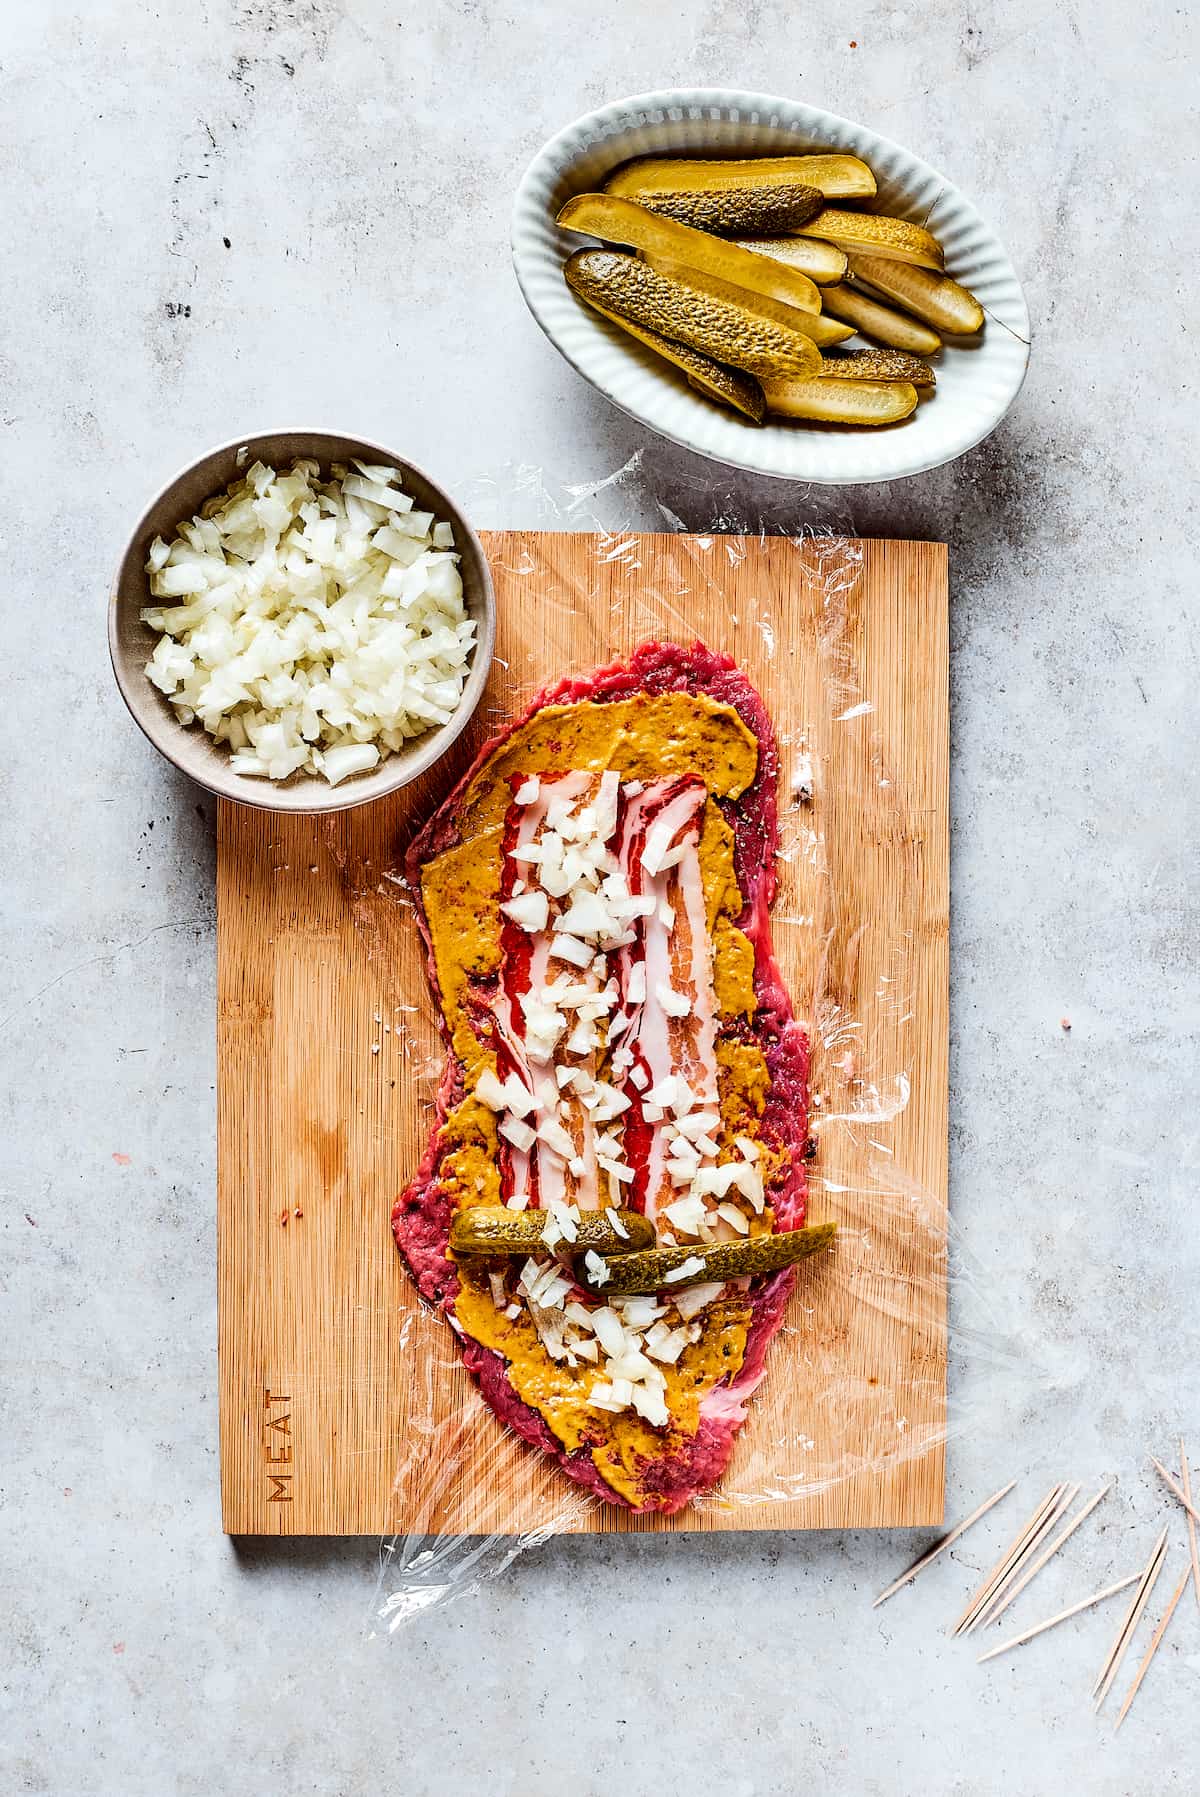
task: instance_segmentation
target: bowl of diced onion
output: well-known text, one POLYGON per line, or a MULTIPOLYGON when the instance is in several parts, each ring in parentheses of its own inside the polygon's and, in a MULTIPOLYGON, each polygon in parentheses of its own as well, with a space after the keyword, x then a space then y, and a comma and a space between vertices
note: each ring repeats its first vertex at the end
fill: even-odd
POLYGON ((286 429, 234 439, 188 465, 147 506, 121 559, 109 603, 109 643, 118 686, 135 721, 160 752, 201 785, 227 799, 277 811, 324 814, 380 798, 426 772, 460 735, 480 701, 491 663, 495 629, 495 597, 483 548, 445 491, 413 464, 374 443, 333 433, 286 429))

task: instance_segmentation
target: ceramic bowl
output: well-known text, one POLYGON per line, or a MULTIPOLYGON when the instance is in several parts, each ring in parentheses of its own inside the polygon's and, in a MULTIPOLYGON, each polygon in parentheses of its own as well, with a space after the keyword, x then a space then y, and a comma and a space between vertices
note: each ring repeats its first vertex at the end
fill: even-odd
POLYGON ((495 598, 489 569, 479 540, 448 493, 398 452, 364 439, 324 431, 295 429, 272 431, 236 438, 207 452, 168 482, 142 513, 122 556, 109 599, 109 644, 114 671, 125 703, 145 735, 167 759, 205 788, 228 800, 277 812, 320 814, 342 810, 383 797, 425 773, 450 747, 468 723, 481 698, 492 659, 495 631, 495 598), (300 458, 316 459, 326 473, 330 463, 360 459, 399 468, 403 486, 420 508, 453 525, 467 612, 476 622, 476 645, 462 699, 451 721, 416 738, 368 772, 332 786, 319 776, 298 772, 282 783, 235 773, 227 745, 217 743, 197 725, 183 726, 163 694, 147 679, 144 669, 158 637, 140 618, 141 609, 153 603, 145 567, 150 543, 159 535, 172 539, 178 526, 239 477, 256 459, 278 468, 300 458))

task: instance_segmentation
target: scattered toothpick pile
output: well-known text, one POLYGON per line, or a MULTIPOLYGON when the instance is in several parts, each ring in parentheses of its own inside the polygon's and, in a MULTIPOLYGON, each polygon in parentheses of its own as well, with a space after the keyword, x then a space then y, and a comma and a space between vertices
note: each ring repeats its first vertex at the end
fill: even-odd
MULTIPOLYGON (((1080 1485, 1062 1482, 1050 1489, 975 1590, 951 1628, 952 1635, 965 1635, 998 1619, 1065 1544, 1113 1488, 1111 1483, 1100 1489, 1059 1529, 1080 1494, 1080 1485)), ((979 1655, 979 1664, 1012 1651, 1051 1628, 1134 1586, 1128 1606, 1092 1689, 1094 1709, 1099 1712, 1115 1682, 1164 1565, 1168 1550, 1168 1528, 1162 1529, 1144 1566, 979 1655)), ((1200 1511, 1193 1502, 1189 1467, 1184 1441, 1179 1439, 1180 1478, 1152 1457, 1152 1464, 1187 1516, 1189 1560, 1157 1625, 1116 1718, 1115 1728, 1120 1729, 1190 1580, 1200 1608, 1200 1555, 1197 1530, 1200 1511)), ((951 1530, 874 1600, 877 1608, 914 1579, 1015 1488, 1016 1481, 1009 1482, 951 1530)))

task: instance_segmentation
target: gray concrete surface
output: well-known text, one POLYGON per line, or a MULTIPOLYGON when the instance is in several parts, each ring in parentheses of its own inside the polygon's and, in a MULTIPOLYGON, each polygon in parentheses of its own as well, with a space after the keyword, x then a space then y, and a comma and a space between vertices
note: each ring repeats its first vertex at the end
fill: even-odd
POLYGON ((1154 1609, 1183 1565, 1184 1532, 1144 1461, 1200 1427, 1197 1390, 1196 507, 1194 270, 1195 16, 1177 5, 915 4, 696 0, 657 5, 355 0, 7 1, 0 40, 4 252, 0 396, 5 594, 4 1325, 2 1790, 71 1797, 205 1797, 253 1792, 786 1797, 793 1793, 1180 1793, 1200 1790, 1200 1612, 1189 1594, 1122 1734, 1091 1716, 1086 1692, 1115 1620, 1111 1606, 986 1669, 943 1626, 1015 1521, 1003 1511, 911 1592, 874 1614, 868 1600, 927 1536, 570 1542, 529 1556, 481 1593, 384 1643, 363 1641, 376 1561, 372 1543, 230 1546, 217 1510, 213 1182, 213 814, 135 734, 110 683, 102 631, 106 580, 125 529, 150 488, 198 447, 260 420, 325 419, 400 443, 453 488, 489 495, 482 522, 538 523, 513 463, 586 484, 645 450, 630 491, 646 525, 665 502, 690 526, 712 523, 711 471, 606 408, 550 349, 524 311, 507 262, 508 197, 527 159, 549 133, 595 102, 673 82, 733 83, 796 95, 871 122, 947 171, 997 224, 1026 283, 1037 338, 1029 384, 1004 427, 960 464, 898 487, 830 494, 726 482, 746 516, 948 538, 953 572, 954 815, 953 1208, 972 1275, 955 1297, 960 1322, 1022 1343, 1022 1364, 996 1370, 975 1343, 956 1355, 951 1514, 1017 1473, 1027 1502, 1054 1476, 1118 1480, 1103 1510, 1015 1615, 1032 1619, 1134 1565, 1167 1520, 1172 1554, 1154 1609))

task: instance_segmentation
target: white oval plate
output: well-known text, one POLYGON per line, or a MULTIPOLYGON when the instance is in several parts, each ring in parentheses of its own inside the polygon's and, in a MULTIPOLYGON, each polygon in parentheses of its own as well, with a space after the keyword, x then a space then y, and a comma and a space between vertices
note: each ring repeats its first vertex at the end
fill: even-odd
POLYGON ((981 441, 1003 417, 1022 386, 1029 357, 1030 322, 1021 287, 1002 245, 966 198, 938 172, 899 146, 840 116, 784 99, 733 90, 697 89, 658 92, 622 100, 583 116, 548 142, 529 165, 516 194, 512 227, 513 262, 524 298, 545 333, 576 370, 625 412, 663 436, 714 460, 755 472, 803 482, 844 485, 891 480, 945 464, 981 441), (871 165, 878 183, 878 209, 926 225, 944 245, 947 272, 976 293, 988 317, 981 337, 945 349, 932 359, 937 372, 937 393, 908 420, 893 427, 859 429, 769 421, 759 428, 690 390, 683 375, 574 298, 561 273, 566 257, 585 241, 554 224, 559 208, 574 194, 597 190, 612 169, 636 156, 676 153, 725 157, 798 153, 817 148, 857 154, 871 165))

